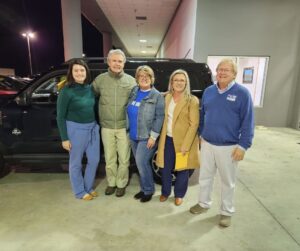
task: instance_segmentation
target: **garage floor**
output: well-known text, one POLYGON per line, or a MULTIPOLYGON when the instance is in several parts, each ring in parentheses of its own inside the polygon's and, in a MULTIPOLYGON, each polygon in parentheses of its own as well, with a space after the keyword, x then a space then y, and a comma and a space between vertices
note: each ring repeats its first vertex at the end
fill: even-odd
POLYGON ((257 127, 253 147, 247 152, 246 159, 240 163, 236 194, 236 211, 231 228, 223 229, 218 226, 219 188, 219 183, 217 178, 213 195, 214 201, 213 207, 204 215, 193 215, 188 212, 189 208, 197 202, 198 188, 197 184, 198 172, 194 173, 190 180, 190 186, 183 204, 178 207, 173 204, 173 197, 163 203, 159 203, 160 186, 156 186, 157 191, 152 201, 144 204, 134 200, 133 195, 139 191, 137 174, 133 175, 125 197, 120 198, 103 195, 106 184, 104 177, 97 179, 97 191, 101 194, 97 199, 87 202, 73 198, 67 173, 11 173, 0 180, 0 251, 7 251, 17 250, 24 251, 68 251, 90 251, 165 250, 179 251, 186 250, 203 250, 216 251, 220 250, 263 251, 300 250, 300 131, 284 128, 271 128, 257 127))

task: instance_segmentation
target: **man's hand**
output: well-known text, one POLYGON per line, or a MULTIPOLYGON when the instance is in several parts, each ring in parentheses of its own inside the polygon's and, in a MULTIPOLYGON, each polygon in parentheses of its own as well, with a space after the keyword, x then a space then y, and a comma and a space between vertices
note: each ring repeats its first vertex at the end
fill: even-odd
POLYGON ((239 161, 243 160, 245 153, 245 151, 238 147, 237 147, 233 150, 232 155, 233 160, 238 161, 239 161))
POLYGON ((67 141, 62 141, 62 146, 65 150, 70 151, 71 147, 71 144, 69 140, 65 140, 67 141))

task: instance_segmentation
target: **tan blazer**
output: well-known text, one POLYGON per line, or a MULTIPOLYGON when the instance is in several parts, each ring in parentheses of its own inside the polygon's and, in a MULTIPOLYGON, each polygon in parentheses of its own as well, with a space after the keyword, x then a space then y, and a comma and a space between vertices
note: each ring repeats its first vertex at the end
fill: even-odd
MULTIPOLYGON (((180 152, 181 148, 182 148, 189 152, 188 164, 186 169, 194 169, 200 167, 199 152, 199 138, 197 133, 199 124, 199 101, 197 97, 194 96, 189 100, 185 98, 181 99, 176 105, 174 110, 172 126, 172 132, 174 145, 176 153, 180 152)), ((158 151, 156 159, 156 166, 163 168, 164 166, 164 153, 165 143, 167 132, 168 108, 173 95, 167 94, 165 101, 165 116, 162 130, 160 136, 158 146, 158 151)))

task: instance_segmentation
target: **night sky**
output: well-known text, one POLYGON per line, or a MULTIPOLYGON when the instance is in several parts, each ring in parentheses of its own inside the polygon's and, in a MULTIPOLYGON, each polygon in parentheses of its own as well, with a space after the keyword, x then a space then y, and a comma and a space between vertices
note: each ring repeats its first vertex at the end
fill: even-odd
MULTIPOLYGON (((60 0, 1 0, 0 5, 0 68, 14 68, 16 75, 25 76, 29 75, 29 64, 27 43, 26 38, 22 37, 22 33, 30 28, 31 31, 36 32, 36 38, 31 41, 31 49, 33 72, 36 73, 47 71, 49 67, 61 64, 64 60, 63 40, 61 10, 61 5, 60 0)), ((102 42, 102 36, 82 15, 83 45, 83 50, 86 56, 97 57, 103 56, 102 50, 99 46, 102 42)))

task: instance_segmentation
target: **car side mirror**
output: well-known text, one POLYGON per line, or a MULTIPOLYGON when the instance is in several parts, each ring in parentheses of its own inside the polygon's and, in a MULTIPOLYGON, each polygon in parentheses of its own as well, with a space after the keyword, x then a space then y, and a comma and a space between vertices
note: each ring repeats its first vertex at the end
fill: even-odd
POLYGON ((26 92, 24 92, 22 93, 15 98, 14 100, 18 105, 22 106, 26 106, 30 105, 31 102, 30 101, 29 94, 26 92))

